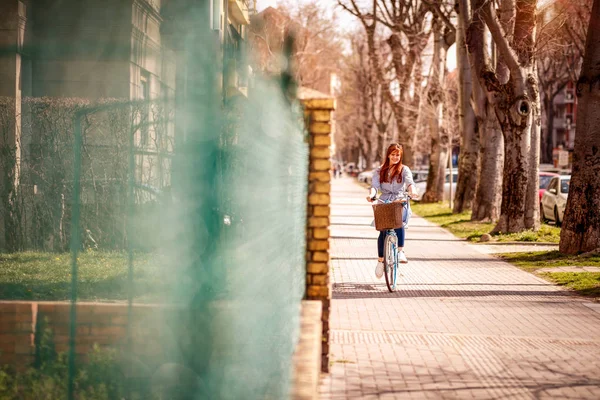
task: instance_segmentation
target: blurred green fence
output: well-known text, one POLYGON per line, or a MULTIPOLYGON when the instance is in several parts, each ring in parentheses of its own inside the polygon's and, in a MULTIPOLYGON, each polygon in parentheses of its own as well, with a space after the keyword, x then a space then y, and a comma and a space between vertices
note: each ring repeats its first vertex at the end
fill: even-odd
MULTIPOLYGON (((79 251, 97 243, 124 243, 128 253, 129 335, 130 353, 122 367, 137 376, 140 368, 153 372, 138 380, 131 393, 141 396, 160 393, 166 398, 173 395, 172 383, 157 387, 161 368, 176 369, 178 373, 191 376, 186 384, 177 389, 184 398, 285 398, 288 390, 292 355, 298 332, 299 305, 304 291, 304 269, 308 151, 300 111, 288 103, 280 87, 274 83, 257 82, 250 99, 241 98, 222 107, 209 105, 213 87, 198 87, 183 110, 189 123, 185 137, 180 139, 179 147, 171 147, 171 137, 158 135, 157 125, 166 133, 180 121, 168 117, 145 121, 138 109, 146 104, 116 104, 79 110, 75 118, 75 132, 83 134, 83 122, 125 109, 130 121, 129 143, 123 143, 120 162, 94 166, 86 157, 87 149, 75 140, 75 167, 71 240, 73 256, 72 285, 73 303, 77 301, 77 257, 79 251), (159 355, 143 360, 135 354, 134 305, 136 298, 136 275, 149 273, 159 275, 160 287, 146 287, 145 300, 157 305, 152 315, 154 329, 168 328, 169 334, 157 333, 160 339, 153 342, 159 355), (99 217, 97 204, 89 199, 97 199, 87 176, 93 171, 103 170, 105 176, 118 167, 120 178, 106 181, 105 186, 112 200, 102 204, 104 214, 99 217), (96 229, 99 233, 93 241, 94 230, 85 225, 96 222, 115 228, 96 229), (138 269, 138 254, 143 261, 138 269)), ((77 375, 75 352, 78 325, 72 323, 71 378, 74 382, 77 375)), ((73 306, 71 321, 78 320, 73 306)), ((205 65, 203 70, 210 72, 210 65, 205 65)))
MULTIPOLYGON (((305 289, 305 243, 308 149, 300 106, 290 97, 292 82, 252 79, 249 95, 223 100, 223 71, 227 71, 227 57, 221 66, 212 34, 199 23, 181 39, 182 68, 187 71, 185 91, 150 100, 128 101, 109 99, 94 102, 77 98, 32 98, 22 100, 19 154, 10 154, 2 160, 20 160, 18 182, 4 198, 7 246, 14 251, 33 249, 57 252, 71 250, 71 307, 68 319, 40 310, 36 352, 38 373, 33 390, 44 398, 219 399, 280 399, 288 397, 292 354, 298 337, 300 304, 305 289), (102 286, 126 295, 127 303, 117 303, 112 313, 99 306, 78 307, 81 286, 102 286), (119 279, 82 280, 82 260, 118 270, 119 279), (60 334, 59 321, 68 325, 68 343, 52 343, 60 334), (101 353, 89 355, 87 349, 99 337, 101 353), (124 336, 116 341, 106 339, 123 327, 124 336), (66 345, 68 357, 55 354, 66 345), (57 376, 57 382, 47 383, 50 376, 57 376)), ((205 12, 186 8, 191 20, 205 12)), ((239 53, 228 50, 224 54, 234 54, 237 65, 242 61, 239 53)), ((0 109, 11 115, 10 104, 0 109)), ((2 171, 12 170, 10 164, 3 164, 2 171)))

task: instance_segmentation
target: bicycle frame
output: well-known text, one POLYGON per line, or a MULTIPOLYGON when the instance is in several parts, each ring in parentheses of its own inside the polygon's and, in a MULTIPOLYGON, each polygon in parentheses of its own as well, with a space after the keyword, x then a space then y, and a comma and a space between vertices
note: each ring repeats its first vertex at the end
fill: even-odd
POLYGON ((387 276, 387 271, 385 271, 385 268, 387 268, 387 254, 385 254, 386 248, 384 248, 384 268, 384 273, 386 273, 386 282, 388 285, 388 289, 391 291, 395 290, 396 286, 397 279, 398 259, 398 255, 397 236, 395 230, 391 229, 386 231, 386 239, 388 235, 396 239, 392 243, 393 265, 392 278, 392 282, 387 282, 388 277, 387 276))
MULTIPOLYGON (((392 292, 396 289, 397 276, 398 264, 399 264, 398 257, 398 240, 397 235, 394 229, 389 229, 385 231, 384 248, 384 272, 387 286, 389 291, 392 292), (390 267, 394 269, 392 271, 391 276, 388 275, 388 262, 389 256, 387 253, 388 250, 387 245, 387 241, 388 237, 392 237, 396 240, 392 240, 392 246, 391 246, 393 265, 390 267), (390 283, 390 277, 392 278, 390 283)), ((403 193, 406 200, 402 206, 407 208, 410 207, 409 203, 410 197, 407 193, 403 193)), ((384 203, 389 203, 389 201, 385 201, 384 203)))

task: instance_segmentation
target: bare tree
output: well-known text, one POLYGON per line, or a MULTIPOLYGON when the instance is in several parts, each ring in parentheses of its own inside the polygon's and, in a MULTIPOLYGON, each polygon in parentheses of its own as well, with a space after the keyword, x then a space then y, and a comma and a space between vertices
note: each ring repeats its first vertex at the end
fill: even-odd
POLYGON ((430 74, 427 81, 427 100, 431 105, 431 114, 426 116, 431 137, 431 150, 429 170, 427 182, 427 188, 422 200, 424 202, 437 202, 443 200, 445 171, 451 145, 448 131, 443 127, 444 101, 443 85, 444 83, 446 56, 450 43, 444 39, 443 28, 442 21, 438 18, 434 18, 432 31, 433 45, 433 55, 430 74))
POLYGON ((473 91, 472 75, 466 46, 465 35, 464 13, 458 13, 458 21, 456 29, 456 50, 458 74, 458 103, 460 107, 459 117, 460 149, 457 187, 454 202, 453 212, 459 213, 466 209, 471 208, 474 200, 479 174, 479 158, 480 144, 475 114, 471 102, 473 91))
MULTIPOLYGON (((499 219, 501 202, 502 172, 504 157, 504 145, 502 133, 494 108, 495 97, 493 92, 480 83, 478 72, 481 67, 481 58, 486 63, 491 65, 493 61, 486 51, 487 45, 485 39, 485 23, 482 18, 475 19, 471 17, 471 2, 466 0, 459 2, 459 21, 463 23, 463 30, 468 33, 467 38, 467 47, 471 73, 476 79, 472 79, 472 104, 476 119, 476 128, 479 134, 479 150, 478 175, 472 207, 472 221, 495 221, 499 219)), ((505 70, 501 63, 495 63, 495 67, 501 70, 505 70)))
POLYGON ((540 32, 537 44, 537 64, 540 90, 543 102, 542 115, 545 122, 542 137, 541 158, 543 163, 552 163, 552 150, 556 145, 552 139, 555 112, 554 99, 570 82, 574 82, 577 78, 580 62, 583 55, 583 43, 591 9, 591 0, 573 0, 567 3, 555 2, 547 5, 541 10, 538 20, 540 27, 540 32))
POLYGON ((250 27, 249 42, 253 52, 252 64, 255 69, 268 75, 278 75, 283 68, 281 55, 285 38, 290 32, 296 38, 293 53, 295 77, 299 84, 326 93, 330 92, 331 76, 338 73, 344 47, 341 34, 337 31, 337 22, 334 16, 329 18, 325 10, 318 3, 307 3, 302 5, 282 4, 277 9, 269 8, 253 17, 250 27))
MULTIPOLYGON (((471 101, 473 86, 465 39, 465 25, 462 19, 463 15, 457 12, 459 8, 457 1, 442 1, 424 0, 441 20, 445 23, 447 31, 452 33, 457 46, 457 63, 460 85, 459 95, 457 99, 460 105, 459 124, 456 131, 460 133, 460 147, 458 180, 453 212, 461 212, 466 208, 471 208, 475 195, 479 166, 478 161, 480 147, 476 120, 471 101), (458 21, 455 25, 452 21, 455 13, 458 21)), ((451 107, 456 104, 445 103, 451 107)))
POLYGON ((600 30, 597 25, 600 20, 600 0, 594 0, 587 37, 581 73, 577 83, 577 95, 579 102, 577 129, 573 159, 573 169, 564 222, 561 232, 560 251, 564 253, 573 254, 600 249, 600 198, 598 194, 600 190, 600 90, 598 68, 600 64, 600 30))
POLYGON ((377 144, 377 139, 374 133, 375 122, 373 118, 373 110, 375 102, 374 95, 375 88, 369 66, 368 55, 365 38, 359 34, 350 39, 352 52, 346 56, 343 65, 341 77, 342 87, 336 113, 337 132, 335 138, 337 148, 346 153, 344 160, 358 162, 359 155, 365 159, 368 167, 372 164, 374 151, 377 144), (354 154, 355 158, 349 158, 347 154, 354 154))
POLYGON ((427 4, 417 0, 372 0, 370 7, 360 8, 358 0, 338 0, 338 4, 348 12, 357 17, 365 29, 367 35, 369 54, 373 66, 384 90, 386 100, 390 105, 393 112, 400 141, 405 145, 404 162, 409 165, 413 165, 414 127, 409 125, 408 121, 413 119, 419 104, 419 88, 422 80, 420 59, 422 52, 426 45, 429 32, 426 16, 430 10, 427 4), (380 30, 387 35, 386 44, 389 48, 391 59, 382 58, 382 50, 377 40, 377 34, 380 30), (388 64, 392 73, 391 81, 385 71, 388 64))
MULTIPOLYGON (((481 86, 492 96, 492 103, 503 133, 505 154, 502 184, 502 201, 500 218, 493 231, 510 232, 518 232, 527 229, 539 227, 537 199, 538 181, 540 115, 539 110, 539 96, 535 61, 536 15, 537 0, 503 0, 500 7, 501 17, 499 18, 492 3, 486 0, 473 0, 473 12, 467 31, 469 52, 473 55, 474 70, 479 78, 481 86), (488 27, 501 59, 501 64, 493 66, 481 43, 484 22, 488 27)), ((461 0, 463 10, 467 10, 466 0, 461 0)))

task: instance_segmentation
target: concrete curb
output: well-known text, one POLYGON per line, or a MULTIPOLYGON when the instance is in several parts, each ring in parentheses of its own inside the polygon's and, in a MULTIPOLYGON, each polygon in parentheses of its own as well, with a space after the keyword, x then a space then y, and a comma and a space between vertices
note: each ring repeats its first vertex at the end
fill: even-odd
POLYGON ((317 300, 305 300, 302 302, 300 326, 300 336, 294 354, 292 361, 292 382, 290 398, 296 400, 319 399, 319 382, 321 370, 321 346, 322 324, 321 320, 322 310, 321 302, 317 300))

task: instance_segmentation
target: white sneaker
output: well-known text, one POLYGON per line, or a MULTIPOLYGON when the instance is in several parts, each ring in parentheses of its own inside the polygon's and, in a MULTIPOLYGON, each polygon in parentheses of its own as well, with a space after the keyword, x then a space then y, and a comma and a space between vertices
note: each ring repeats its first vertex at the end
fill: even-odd
POLYGON ((382 261, 378 261, 375 272, 376 277, 380 279, 383 275, 384 271, 384 265, 382 261))
POLYGON ((399 262, 405 264, 403 263, 408 263, 408 261, 404 252, 405 251, 401 251, 398 256, 399 258, 399 262))

